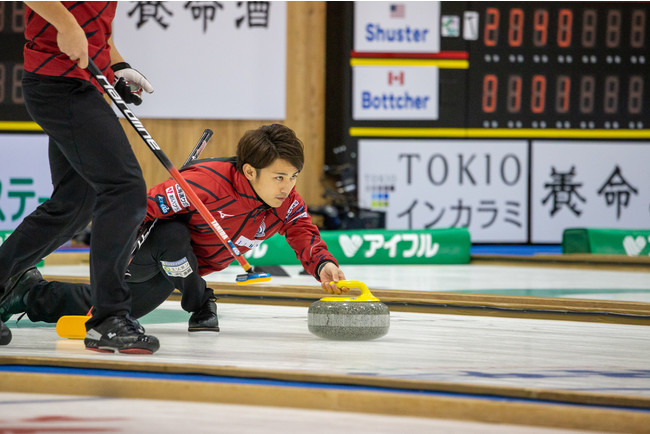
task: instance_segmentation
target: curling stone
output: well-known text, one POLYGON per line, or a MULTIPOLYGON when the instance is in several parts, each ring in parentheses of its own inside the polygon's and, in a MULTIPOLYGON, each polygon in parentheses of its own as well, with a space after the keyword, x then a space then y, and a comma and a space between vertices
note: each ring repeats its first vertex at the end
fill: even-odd
POLYGON ((346 280, 337 282, 337 287, 357 288, 361 290, 361 295, 357 297, 346 297, 336 296, 323 298, 311 304, 308 311, 308 328, 311 333, 322 338, 336 340, 358 341, 375 339, 386 335, 389 329, 390 316, 388 307, 372 294, 365 284, 359 281, 346 280))

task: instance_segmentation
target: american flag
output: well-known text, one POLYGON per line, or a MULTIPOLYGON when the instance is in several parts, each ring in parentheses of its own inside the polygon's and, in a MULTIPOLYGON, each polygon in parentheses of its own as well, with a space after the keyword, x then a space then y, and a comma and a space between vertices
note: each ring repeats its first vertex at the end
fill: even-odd
POLYGON ((391 4, 390 7, 390 17, 393 18, 404 18, 405 16, 405 5, 403 4, 391 4))

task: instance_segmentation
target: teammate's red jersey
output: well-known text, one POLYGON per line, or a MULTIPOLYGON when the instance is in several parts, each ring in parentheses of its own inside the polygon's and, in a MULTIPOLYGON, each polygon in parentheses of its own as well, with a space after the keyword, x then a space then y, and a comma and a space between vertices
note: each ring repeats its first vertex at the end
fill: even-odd
MULTIPOLYGON (((25 5, 25 36, 27 42, 24 47, 24 69, 29 72, 51 76, 74 77, 89 80, 91 75, 87 70, 79 68, 69 57, 60 51, 57 42, 57 30, 43 18, 25 5)), ((84 31, 88 40, 88 55, 101 70, 111 84, 115 78, 110 66, 110 47, 107 42, 112 32, 112 23, 118 2, 80 2, 64 1, 63 4, 73 15, 84 31)))
MULTIPOLYGON (((201 159, 181 173, 239 250, 244 253, 278 232, 286 238, 307 272, 319 278, 315 273, 322 262, 329 261, 339 264, 329 252, 317 228, 312 222, 304 202, 294 188, 280 207, 272 208, 259 198, 244 175, 236 170, 235 159, 201 159)), ((148 190, 147 220, 171 218, 188 218, 193 248, 198 260, 200 276, 224 269, 233 261, 233 257, 197 211, 189 202, 181 188, 172 178, 148 190)))

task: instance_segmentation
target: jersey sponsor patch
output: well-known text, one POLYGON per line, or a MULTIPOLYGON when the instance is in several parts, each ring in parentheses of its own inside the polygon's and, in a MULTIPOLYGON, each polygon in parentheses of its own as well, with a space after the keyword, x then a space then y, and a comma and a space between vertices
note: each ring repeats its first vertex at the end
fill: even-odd
POLYGON ((177 184, 175 186, 181 205, 185 208, 189 208, 190 204, 184 192, 181 187, 177 184))
POLYGON ((181 207, 176 197, 173 186, 169 186, 165 191, 170 204, 172 209, 176 212, 180 211, 181 207))
POLYGON ((292 218, 291 219, 288 223, 290 223, 302 217, 308 217, 308 213, 306 212, 304 212, 292 218))
POLYGON ((241 247, 245 247, 249 249, 253 249, 261 244, 263 240, 251 240, 243 236, 241 236, 236 240, 235 244, 241 247))
POLYGON ((290 223, 303 216, 306 215, 304 204, 299 206, 299 201, 295 200, 289 208, 285 217, 284 223, 290 223))
POLYGON ((170 212, 170 208, 167 204, 163 195, 156 195, 155 199, 160 209, 163 214, 166 214, 170 212))
POLYGON ((186 257, 183 257, 182 259, 175 261, 161 261, 162 268, 168 276, 173 277, 180 277, 184 278, 190 275, 193 271, 186 257))
POLYGON ((294 200, 294 201, 291 205, 287 211, 285 218, 285 222, 287 221, 293 211, 296 206, 298 206, 299 202, 298 200, 294 200))

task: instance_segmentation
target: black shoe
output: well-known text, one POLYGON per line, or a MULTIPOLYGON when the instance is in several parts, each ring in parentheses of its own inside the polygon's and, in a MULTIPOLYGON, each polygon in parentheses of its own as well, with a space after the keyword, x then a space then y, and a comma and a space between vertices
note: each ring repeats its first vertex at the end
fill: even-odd
POLYGON ((202 306, 199 311, 192 314, 189 320, 188 332, 206 331, 218 332, 220 331, 218 322, 216 300, 214 297, 210 297, 202 306))
POLYGON ((34 267, 33 267, 11 277, 7 282, 4 294, 0 300, 0 319, 4 322, 8 320, 13 314, 22 313, 26 311, 26 305, 24 301, 25 296, 35 284, 43 280, 41 273, 34 267))
POLYGON ((10 343, 12 338, 12 335, 10 329, 3 323, 5 322, 0 321, 0 345, 6 345, 10 343))
POLYGON ((159 342, 157 338, 153 336, 144 334, 144 329, 134 318, 128 316, 111 316, 98 325, 88 330, 84 342, 86 349, 102 352, 113 352, 117 351, 121 353, 136 354, 152 354, 159 349, 159 342))

